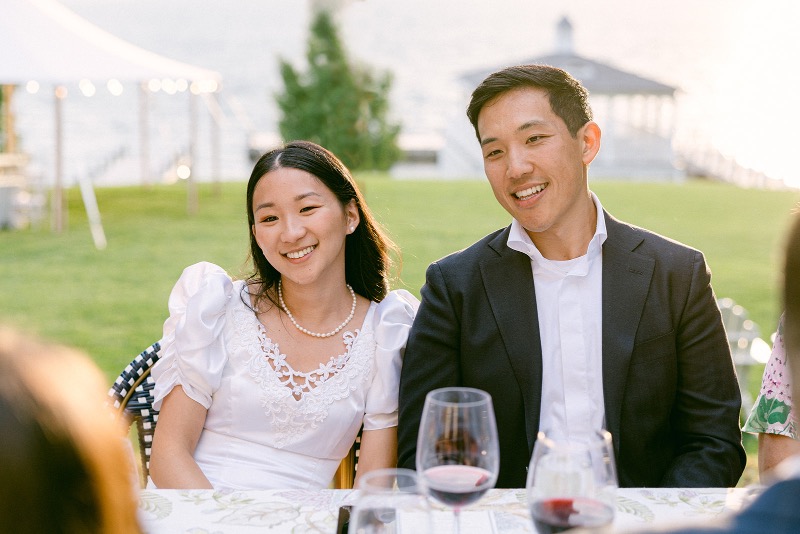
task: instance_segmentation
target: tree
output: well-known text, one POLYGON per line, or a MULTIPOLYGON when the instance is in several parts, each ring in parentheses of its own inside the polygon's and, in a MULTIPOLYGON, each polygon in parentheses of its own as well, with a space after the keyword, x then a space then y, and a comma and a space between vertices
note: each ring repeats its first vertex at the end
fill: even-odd
POLYGON ((284 85, 284 92, 275 96, 280 111, 279 130, 284 140, 304 139, 317 142, 335 153, 350 169, 387 169, 401 157, 397 142, 401 125, 388 121, 389 105, 388 96, 392 81, 391 74, 374 72, 366 66, 350 64, 331 14, 321 9, 312 20, 307 52, 308 72, 301 73, 285 60, 280 60, 280 71, 284 85))

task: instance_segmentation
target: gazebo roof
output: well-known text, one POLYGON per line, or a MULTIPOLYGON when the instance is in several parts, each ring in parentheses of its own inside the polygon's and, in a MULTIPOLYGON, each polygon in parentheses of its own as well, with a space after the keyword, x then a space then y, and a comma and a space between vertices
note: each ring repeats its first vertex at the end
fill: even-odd
MULTIPOLYGON (((544 64, 560 68, 568 72, 582 83, 591 94, 608 95, 633 95, 637 94, 673 96, 677 88, 613 67, 609 65, 574 53, 572 45, 572 26, 566 18, 562 18, 558 26, 556 46, 556 53, 527 59, 517 64, 544 64)), ((473 71, 462 76, 462 80, 472 87, 476 87, 487 76, 499 68, 490 68, 473 71)))

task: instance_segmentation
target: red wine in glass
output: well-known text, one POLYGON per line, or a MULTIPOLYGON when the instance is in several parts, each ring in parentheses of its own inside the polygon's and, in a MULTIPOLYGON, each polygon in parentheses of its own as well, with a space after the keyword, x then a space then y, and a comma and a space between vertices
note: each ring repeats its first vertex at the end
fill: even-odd
POLYGON ((493 485, 489 483, 492 478, 492 473, 485 469, 464 465, 441 465, 424 470, 424 477, 427 483, 429 494, 436 499, 447 506, 458 508, 468 505, 480 499, 493 485))
POLYGON ((418 437, 416 467, 428 495, 453 510, 453 534, 460 533, 460 509, 477 501, 495 484, 499 471, 499 448, 495 418, 490 395, 486 391, 465 387, 451 387, 438 389, 428 392, 423 409, 418 437))
POLYGON ((610 506, 598 500, 578 497, 579 498, 556 498, 543 500, 535 502, 531 505, 531 514, 535 528, 539 534, 551 534, 564 532, 577 527, 589 529, 607 526, 613 521, 614 513, 610 506))

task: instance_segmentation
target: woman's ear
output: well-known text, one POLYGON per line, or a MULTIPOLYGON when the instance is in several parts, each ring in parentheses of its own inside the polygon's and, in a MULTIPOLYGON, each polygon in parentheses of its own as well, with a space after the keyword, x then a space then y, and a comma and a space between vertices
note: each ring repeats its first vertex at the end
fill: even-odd
POLYGON ((347 233, 352 234, 360 223, 360 217, 358 207, 356 203, 355 199, 351 199, 345 207, 345 211, 347 224, 347 233))

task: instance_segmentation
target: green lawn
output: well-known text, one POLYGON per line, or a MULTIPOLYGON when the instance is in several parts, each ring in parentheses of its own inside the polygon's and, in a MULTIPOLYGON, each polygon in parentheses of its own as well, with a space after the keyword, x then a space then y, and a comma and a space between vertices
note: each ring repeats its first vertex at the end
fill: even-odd
MULTIPOLYGON (((225 183, 218 197, 209 186, 200 186, 200 214, 186 215, 186 195, 183 185, 101 189, 96 192, 109 247, 101 251, 94 249, 78 189, 68 191, 68 230, 59 236, 44 228, 0 233, 0 321, 81 348, 91 354, 109 377, 114 377, 131 356, 160 337, 169 291, 185 266, 203 260, 218 263, 235 275, 246 274, 248 241, 244 207, 245 183, 225 183)), ((766 338, 776 323, 779 312, 777 289, 780 248, 792 206, 800 200, 800 193, 745 190, 716 183, 692 182, 683 185, 599 182, 592 185, 605 207, 618 217, 659 232, 703 250, 712 269, 717 296, 730 296, 747 308, 766 338)), ((484 181, 394 181, 375 174, 358 176, 371 207, 403 251, 402 270, 394 287, 403 286, 418 295, 428 263, 468 244, 510 221, 484 181)))
MULTIPOLYGON (((161 336, 169 291, 185 266, 200 261, 212 261, 239 277, 247 273, 248 232, 244 207, 245 183, 227 183, 216 196, 209 185, 200 186, 200 214, 188 217, 184 185, 101 189, 96 192, 109 247, 101 252, 94 248, 78 190, 68 190, 68 231, 56 236, 47 227, 0 233, 0 321, 89 352, 111 381, 134 355, 161 336)), ((779 316, 778 287, 781 246, 793 206, 800 200, 800 192, 745 190, 717 183, 691 182, 682 185, 617 182, 598 182, 591 185, 607 209, 618 218, 648 228, 703 250, 713 271, 713 283, 718 296, 730 296, 745 307, 768 339, 779 316)), ((484 181, 394 181, 380 175, 359 175, 359 179, 372 209, 402 250, 402 269, 394 287, 405 287, 418 295, 429 262, 466 246, 509 221, 484 181)), ((751 457, 740 485, 755 481, 755 441, 750 437, 745 441, 751 457)), ((758 392, 761 368, 751 376, 751 391, 758 392)))

